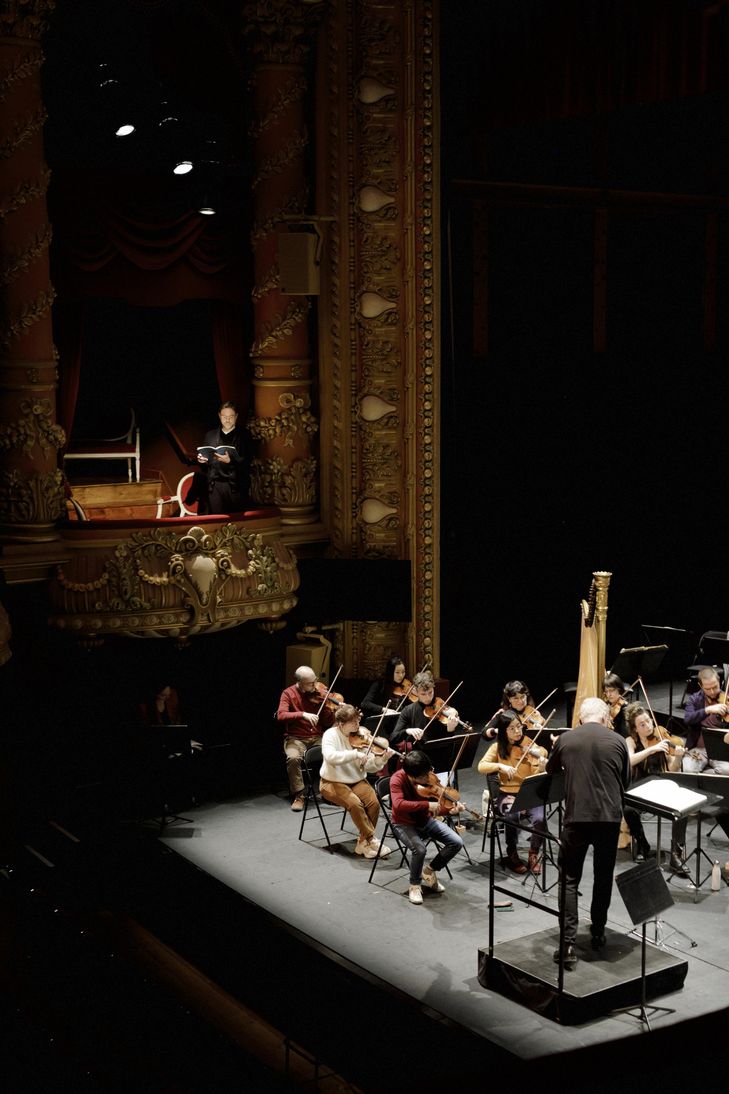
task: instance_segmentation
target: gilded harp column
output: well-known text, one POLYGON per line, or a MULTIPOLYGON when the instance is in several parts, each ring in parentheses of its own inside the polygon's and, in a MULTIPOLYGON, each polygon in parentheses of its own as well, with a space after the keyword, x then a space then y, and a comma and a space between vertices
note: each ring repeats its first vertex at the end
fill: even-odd
POLYGON ((41 98, 40 70, 44 59, 39 40, 54 4, 51 0, 4 2, 0 10, 0 304, 3 319, 0 323, 0 540, 22 542, 40 542, 55 539, 54 523, 65 509, 61 474, 57 469, 57 454, 66 437, 55 421, 56 354, 52 336, 51 310, 54 294, 50 281, 48 250, 51 234, 45 199, 50 173, 45 165, 42 132, 46 115, 41 98))
POLYGON ((426 0, 399 3, 382 0, 346 0, 328 8, 326 70, 320 69, 317 191, 320 211, 332 214, 320 311, 320 356, 327 353, 328 367, 321 374, 322 451, 334 454, 322 467, 322 509, 336 557, 410 560, 412 622, 377 620, 345 623, 343 661, 352 675, 376 677, 391 652, 405 657, 412 672, 426 663, 439 672, 439 352, 436 34, 434 5, 426 0))
POLYGON ((278 266, 278 234, 287 229, 287 218, 306 213, 309 191, 306 169, 308 136, 303 105, 307 91, 306 60, 318 5, 297 0, 260 0, 244 5, 244 32, 253 61, 254 119, 251 129, 254 152, 253 192, 255 216, 252 237, 254 260, 254 343, 250 351, 253 367, 253 409, 247 427, 258 446, 258 455, 251 463, 251 492, 257 503, 279 505, 286 525, 316 521, 317 464, 311 446, 319 425, 312 411, 312 365, 308 323, 310 304, 307 297, 282 294, 278 266))

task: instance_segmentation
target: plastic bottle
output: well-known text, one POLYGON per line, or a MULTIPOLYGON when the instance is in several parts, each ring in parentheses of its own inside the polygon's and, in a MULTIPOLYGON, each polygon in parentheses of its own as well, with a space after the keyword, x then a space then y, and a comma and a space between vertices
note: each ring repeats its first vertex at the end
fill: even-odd
POLYGON ((721 886, 721 870, 718 861, 715 861, 712 868, 711 877, 711 891, 719 891, 721 886))

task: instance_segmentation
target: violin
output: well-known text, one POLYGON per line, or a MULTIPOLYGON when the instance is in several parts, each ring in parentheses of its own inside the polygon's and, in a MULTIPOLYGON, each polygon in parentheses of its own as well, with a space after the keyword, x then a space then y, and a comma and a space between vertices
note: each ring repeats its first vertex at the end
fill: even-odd
MULTIPOLYGON (((720 690, 718 697, 714 700, 710 700, 706 705, 723 704, 729 705, 729 700, 726 692, 720 690)), ((723 715, 716 715, 719 719, 725 723, 729 723, 729 711, 723 715)))
MULTIPOLYGON (((454 788, 443 786, 433 770, 427 774, 427 783, 418 783, 414 785, 418 796, 427 800, 437 801, 442 804, 455 805, 460 799, 460 792, 454 788)), ((482 819, 483 814, 467 807, 465 809, 478 819, 482 819)))
POLYGON ((514 712, 521 723, 523 728, 536 728, 544 725, 545 720, 537 708, 531 705, 527 705, 524 710, 520 713, 514 710, 514 712))
POLYGON ((617 718, 621 709, 627 706, 627 700, 623 697, 621 697, 609 706, 610 719, 613 720, 617 718))
MULTIPOLYGON (((432 721, 436 720, 446 725, 451 716, 456 713, 454 708, 447 705, 446 702, 439 697, 434 697, 432 703, 425 707, 424 711, 425 717, 432 721)), ((468 731, 472 731, 472 727, 469 723, 462 720, 456 715, 457 724, 463 727, 468 731)))
POLYGON ((324 700, 323 706, 332 712, 336 711, 336 708, 345 702, 343 695, 334 691, 330 691, 323 682, 317 681, 314 688, 314 693, 319 699, 324 700))
POLYGON ((669 771, 681 771, 681 758, 685 751, 685 745, 681 738, 672 735, 662 726, 655 725, 649 737, 645 738, 643 742, 645 748, 649 748, 665 740, 668 745, 668 752, 671 758, 667 759, 662 753, 663 760, 666 767, 669 771))
POLYGON ((401 683, 397 684, 392 687, 392 696, 397 698, 409 696, 414 687, 411 680, 404 678, 401 683))
POLYGON ((360 727, 348 734, 350 747, 359 751, 367 751, 371 754, 380 757, 384 756, 390 748, 389 742, 386 738, 374 737, 363 727, 360 727))

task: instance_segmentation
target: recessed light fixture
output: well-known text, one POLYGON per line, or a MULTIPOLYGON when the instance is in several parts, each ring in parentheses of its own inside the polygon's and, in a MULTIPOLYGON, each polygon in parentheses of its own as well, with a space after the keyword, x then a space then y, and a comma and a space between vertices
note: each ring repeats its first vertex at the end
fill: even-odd
POLYGON ((188 160, 184 160, 177 163, 173 169, 173 173, 177 175, 183 175, 193 171, 193 163, 188 160))
POLYGON ((134 124, 130 123, 126 123, 119 126, 115 131, 115 135, 119 137, 124 137, 134 133, 136 128, 134 124))

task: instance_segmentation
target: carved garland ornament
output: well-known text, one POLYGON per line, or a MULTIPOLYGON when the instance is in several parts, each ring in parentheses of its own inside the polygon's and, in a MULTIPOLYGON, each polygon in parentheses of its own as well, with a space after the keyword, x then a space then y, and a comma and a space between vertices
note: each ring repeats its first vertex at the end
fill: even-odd
POLYGON ((174 586, 183 592, 183 606, 192 612, 192 624, 196 626, 204 615, 214 622, 217 609, 223 603, 222 590, 229 578, 254 579, 254 596, 265 597, 281 592, 279 566, 271 546, 263 543, 262 536, 243 533, 230 524, 209 533, 200 527, 194 527, 181 536, 171 530, 159 528, 133 533, 129 540, 117 546, 113 557, 106 560, 102 573, 95 581, 83 583, 70 581, 60 565, 56 572, 58 584, 68 592, 82 594, 107 590, 107 595, 93 603, 93 612, 147 611, 152 607, 145 587, 174 586), (236 566, 232 557, 234 551, 244 551, 249 564, 243 568, 236 566), (165 568, 155 573, 143 564, 144 560, 161 559, 165 568))
POLYGON ((318 424, 315 418, 307 408, 312 404, 308 394, 298 395, 289 392, 279 395, 279 403, 283 409, 282 413, 272 418, 250 418, 247 427, 252 437, 258 441, 269 441, 284 435, 284 447, 293 447, 293 437, 298 433, 312 435, 318 431, 318 424))
POLYGON ((19 408, 25 416, 17 421, 0 427, 0 452, 6 452, 13 449, 22 451, 27 457, 31 456, 37 442, 45 456, 51 447, 59 450, 65 443, 66 438, 64 430, 52 420, 52 405, 49 399, 39 399, 32 401, 28 399, 21 401, 19 408))
POLYGON ((52 230, 50 225, 46 223, 31 239, 27 240, 20 251, 13 255, 9 256, 0 269, 0 286, 6 286, 15 280, 48 249, 52 236, 52 230))
POLYGON ((6 350, 49 312, 55 298, 55 291, 51 288, 48 293, 41 291, 35 301, 30 305, 24 308, 19 315, 9 326, 5 335, 0 344, 6 350))
POLYGON ((45 58, 41 50, 36 48, 33 53, 29 53, 17 59, 15 63, 5 71, 0 79, 0 103, 5 102, 11 87, 16 83, 32 75, 41 68, 45 58))
POLYGON ((0 146, 0 160, 9 160, 17 150, 31 138, 34 134, 42 129, 47 119, 47 112, 41 108, 26 118, 18 122, 9 136, 0 146))
POLYGON ((4 220, 9 215, 29 202, 46 193, 50 182, 51 170, 45 167, 38 181, 34 182, 24 182, 19 185, 14 192, 7 197, 0 206, 0 221, 4 220))
POLYGON ((272 325, 263 326, 263 337, 253 344, 251 348, 251 357, 260 356, 264 351, 269 349, 277 343, 290 335, 296 327, 302 323, 310 309, 310 304, 307 298, 302 301, 298 300, 289 304, 283 316, 277 315, 272 325))
POLYGON ((252 180, 251 187, 254 190, 264 181, 273 175, 281 173, 285 167, 292 163, 308 144, 308 136, 305 129, 292 135, 280 152, 266 160, 262 165, 260 170, 252 180))
POLYGON ((279 224, 285 223, 285 218, 290 215, 302 214, 306 208, 308 197, 308 188, 304 187, 297 195, 292 195, 285 204, 271 214, 263 222, 255 222, 251 234, 251 245, 255 249, 259 242, 267 237, 272 230, 279 224))
POLYGON ((251 123, 249 130, 249 135, 251 139, 255 140, 276 120, 284 113, 287 107, 302 100, 307 89, 307 80, 302 76, 295 76, 290 79, 278 92, 261 119, 251 123))

